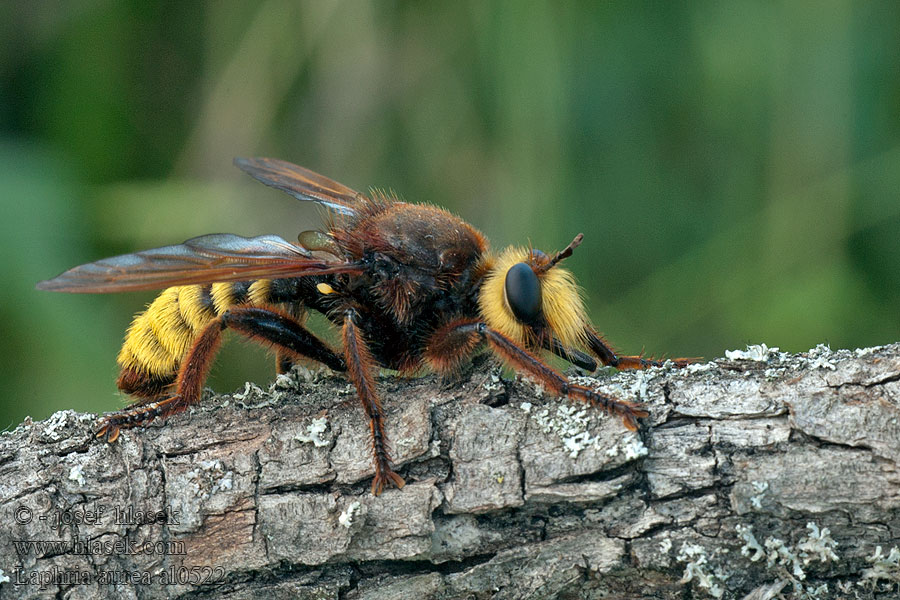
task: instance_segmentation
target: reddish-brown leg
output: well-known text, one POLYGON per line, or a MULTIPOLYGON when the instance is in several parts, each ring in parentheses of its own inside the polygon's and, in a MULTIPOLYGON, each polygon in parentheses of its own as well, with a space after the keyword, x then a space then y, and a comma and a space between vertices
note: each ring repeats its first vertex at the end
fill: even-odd
POLYGON ((348 374, 355 386, 369 421, 375 470, 375 474, 371 488, 374 495, 379 495, 388 481, 392 482, 396 487, 401 488, 405 485, 404 480, 393 471, 388 448, 388 442, 384 429, 382 406, 376 390, 374 377, 376 365, 372 358, 367 345, 354 321, 355 312, 349 311, 345 318, 342 330, 343 341, 348 374))
POLYGON ((220 317, 209 323, 195 340, 183 361, 176 382, 176 390, 174 395, 157 401, 144 403, 106 415, 100 419, 96 437, 106 437, 108 442, 114 442, 118 437, 121 429, 144 425, 158 417, 166 417, 183 411, 191 404, 199 400, 202 387, 214 356, 221 342, 221 332, 224 326, 220 317))
MULTIPOLYGON (((620 370, 629 369, 644 369, 661 366, 667 361, 637 356, 619 356, 601 335, 589 327, 586 332, 588 345, 604 365, 615 367, 620 370)), ((697 361, 697 358, 675 358, 669 360, 677 367, 683 367, 697 361)))
POLYGON ((477 320, 459 320, 440 328, 434 333, 426 346, 425 356, 429 363, 438 370, 452 369, 471 353, 481 340, 487 341, 491 349, 517 370, 527 373, 555 394, 583 401, 622 418, 626 427, 631 430, 637 430, 637 419, 648 416, 648 412, 636 404, 606 396, 584 386, 570 383, 566 377, 534 355, 505 336, 477 320))
POLYGON ((451 375, 458 371, 463 362, 468 359, 483 341, 483 336, 476 331, 479 324, 478 319, 458 319, 449 322, 435 330, 430 336, 425 346, 424 357, 429 366, 438 373, 445 375, 451 375))
POLYGON ((221 331, 227 327, 249 338, 274 348, 280 357, 288 359, 311 358, 319 361, 336 370, 345 370, 344 360, 299 324, 293 317, 279 311, 255 307, 235 307, 210 322, 196 338, 183 360, 175 382, 173 395, 152 401, 148 399, 141 399, 135 404, 123 410, 108 414, 101 418, 98 425, 97 437, 105 436, 109 442, 115 441, 121 429, 144 425, 158 417, 166 417, 181 412, 200 399, 203 385, 221 341, 221 331))

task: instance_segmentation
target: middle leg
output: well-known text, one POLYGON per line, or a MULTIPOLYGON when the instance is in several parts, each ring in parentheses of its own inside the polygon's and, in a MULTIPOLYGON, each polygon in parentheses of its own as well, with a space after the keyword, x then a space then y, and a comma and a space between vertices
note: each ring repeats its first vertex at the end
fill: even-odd
POLYGON ((342 330, 342 334, 348 374, 355 386, 369 421, 375 470, 375 475, 371 487, 373 495, 379 495, 389 480, 398 488, 402 488, 406 482, 393 471, 383 419, 383 409, 376 390, 374 377, 376 365, 355 321, 356 312, 351 309, 346 314, 342 330))

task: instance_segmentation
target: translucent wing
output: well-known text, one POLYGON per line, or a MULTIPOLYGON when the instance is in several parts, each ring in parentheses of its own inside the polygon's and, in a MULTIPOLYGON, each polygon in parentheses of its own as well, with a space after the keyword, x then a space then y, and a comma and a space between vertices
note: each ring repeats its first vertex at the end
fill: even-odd
POLYGON ((300 200, 316 202, 340 213, 348 215, 355 214, 359 205, 368 200, 364 195, 330 179, 302 167, 281 160, 268 158, 243 158, 239 157, 234 160, 235 165, 262 183, 283 191, 300 200))
POLYGON ((359 266, 342 261, 329 261, 315 257, 306 249, 274 235, 267 235, 249 238, 231 234, 213 234, 193 238, 183 243, 100 260, 73 268, 52 279, 38 283, 37 288, 42 290, 79 293, 105 293, 157 289, 179 285, 316 275, 359 272, 359 266))

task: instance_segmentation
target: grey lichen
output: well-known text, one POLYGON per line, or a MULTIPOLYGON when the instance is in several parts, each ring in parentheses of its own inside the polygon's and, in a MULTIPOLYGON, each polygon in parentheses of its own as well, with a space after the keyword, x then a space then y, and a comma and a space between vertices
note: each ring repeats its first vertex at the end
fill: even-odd
POLYGON ((893 546, 886 557, 883 553, 880 545, 876 547, 872 556, 866 558, 867 562, 872 563, 872 567, 865 569, 862 574, 862 578, 863 582, 873 588, 883 581, 887 582, 888 586, 895 585, 900 586, 900 548, 893 546))
POLYGON ((746 350, 725 350, 725 357, 730 360, 745 360, 759 362, 766 362, 773 358, 779 358, 785 353, 780 353, 778 347, 769 348, 765 343, 756 345, 748 345, 746 350))
POLYGON ((75 481, 81 486, 85 486, 85 478, 83 472, 83 465, 79 464, 73 466, 70 470, 68 477, 69 480, 75 481))
POLYGON ((753 562, 766 558, 766 568, 775 576, 793 586, 793 590, 797 598, 821 598, 828 590, 827 584, 811 586, 804 583, 807 578, 804 568, 814 561, 825 563, 838 561, 839 557, 835 550, 838 544, 831 536, 828 528, 820 528, 815 522, 808 522, 806 526, 808 533, 799 540, 793 547, 780 538, 768 536, 761 545, 755 537, 752 526, 740 524, 736 526, 737 535, 745 543, 741 548, 741 554, 753 562))
POLYGON ((745 543, 741 548, 741 555, 749 557, 750 562, 756 562, 765 557, 766 553, 765 549, 761 546, 753 534, 752 530, 752 526, 737 524, 736 529, 739 536, 745 543), (752 556, 749 554, 753 552, 752 556))
POLYGON ((330 445, 330 440, 322 436, 328 430, 328 422, 326 417, 320 417, 312 420, 307 427, 307 433, 303 433, 297 434, 296 439, 303 443, 311 443, 316 447, 324 447, 330 445))
POLYGON ((824 344, 819 344, 807 353, 810 367, 812 369, 826 369, 834 371, 837 367, 831 358, 832 354, 831 348, 824 344))
POLYGON ((676 558, 679 562, 685 563, 685 568, 679 583, 686 584, 695 580, 697 586, 707 591, 709 595, 715 598, 721 598, 725 592, 723 583, 727 576, 721 568, 713 568, 709 563, 707 551, 704 547, 694 543, 684 542, 681 547, 676 558))
POLYGON ((338 518, 338 521, 340 525, 348 529, 353 525, 354 519, 361 510, 362 504, 358 501, 353 501, 341 513, 338 518))
POLYGON ((822 563, 839 560, 838 555, 834 551, 837 546, 837 542, 831 538, 830 531, 827 527, 821 529, 813 522, 807 522, 807 529, 811 532, 797 544, 797 551, 802 560, 804 565, 809 565, 813 560, 817 560, 822 563))
MULTIPOLYGON (((620 452, 630 461, 648 454, 648 449, 637 434, 629 432, 621 436, 617 443, 610 445, 610 440, 604 435, 592 434, 590 428, 592 421, 603 416, 589 406, 563 403, 553 408, 544 408, 533 413, 536 422, 544 433, 556 435, 568 452, 569 458, 576 459, 581 452, 588 448, 604 450, 608 456, 617 456, 620 452)), ((529 403, 527 413, 533 409, 529 403)))
POLYGON ((769 486, 768 482, 764 481, 751 481, 751 485, 756 492, 759 492, 755 495, 750 497, 751 506, 755 509, 760 510, 762 509, 762 501, 769 486))

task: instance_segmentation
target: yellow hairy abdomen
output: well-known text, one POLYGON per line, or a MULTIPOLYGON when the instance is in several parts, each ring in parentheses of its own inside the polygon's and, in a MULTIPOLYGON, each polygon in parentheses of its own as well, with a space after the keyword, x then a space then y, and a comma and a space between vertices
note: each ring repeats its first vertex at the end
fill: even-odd
MULTIPOLYGON (((142 312, 136 315, 127 331, 124 343, 116 361, 123 368, 164 378, 176 375, 181 362, 199 333, 211 322, 237 303, 233 283, 214 283, 209 291, 212 301, 212 306, 202 300, 207 286, 196 285, 173 287, 165 290, 142 312)), ((267 303, 270 280, 259 280, 252 283, 242 302, 257 305, 267 303)))

